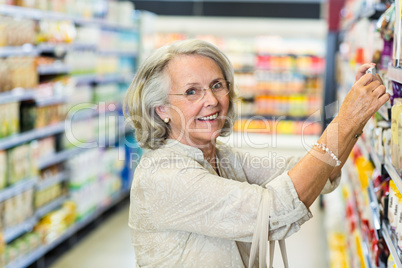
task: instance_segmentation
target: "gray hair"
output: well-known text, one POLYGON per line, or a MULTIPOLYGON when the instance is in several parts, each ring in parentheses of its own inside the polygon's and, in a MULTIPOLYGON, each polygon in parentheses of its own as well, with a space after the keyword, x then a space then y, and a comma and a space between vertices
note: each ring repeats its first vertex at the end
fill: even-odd
POLYGON ((236 97, 234 90, 234 70, 228 58, 215 46, 205 41, 199 40, 185 40, 176 42, 158 49, 141 64, 126 94, 123 104, 123 111, 126 118, 133 123, 135 130, 136 138, 140 146, 144 148, 157 149, 165 143, 169 133, 169 127, 156 113, 155 108, 167 104, 170 87, 170 79, 165 71, 166 67, 173 58, 180 55, 198 55, 207 57, 215 61, 220 68, 226 81, 230 82, 229 102, 229 106, 223 129, 219 136, 228 136, 231 132, 235 115, 234 106, 234 100, 236 97))

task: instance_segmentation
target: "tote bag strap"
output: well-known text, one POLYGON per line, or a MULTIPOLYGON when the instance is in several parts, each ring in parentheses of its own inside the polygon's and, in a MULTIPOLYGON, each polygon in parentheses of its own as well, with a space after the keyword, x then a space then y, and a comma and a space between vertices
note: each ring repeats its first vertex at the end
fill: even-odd
MULTIPOLYGON (((269 233, 269 211, 270 207, 269 200, 269 194, 264 191, 261 201, 258 212, 256 224, 253 235, 248 267, 253 267, 256 256, 257 250, 259 250, 259 268, 267 267, 267 263, 269 263, 269 268, 271 268, 273 264, 274 251, 275 247, 275 241, 269 241, 270 249, 269 254, 267 254, 268 241, 269 233)), ((285 242, 284 240, 280 240, 279 243, 282 257, 285 268, 288 268, 288 262, 287 258, 285 242)))

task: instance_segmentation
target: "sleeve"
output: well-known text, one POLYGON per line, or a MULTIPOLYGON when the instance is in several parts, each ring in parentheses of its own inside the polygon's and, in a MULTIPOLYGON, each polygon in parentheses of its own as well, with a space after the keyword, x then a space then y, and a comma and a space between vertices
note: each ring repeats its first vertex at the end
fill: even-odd
MULTIPOLYGON (((265 157, 255 156, 245 152, 236 151, 235 154, 237 159, 235 160, 242 164, 242 167, 246 175, 248 183, 264 186, 268 185, 270 182, 278 177, 283 177, 282 175, 287 172, 295 166, 297 162, 301 160, 302 157, 288 157, 278 156, 273 154, 269 154, 265 157)), ((340 174, 332 183, 328 178, 325 185, 320 194, 326 194, 331 192, 339 186, 341 176, 340 174)))
POLYGON ((288 176, 278 177, 266 188, 260 186, 219 177, 211 174, 195 161, 190 165, 186 164, 185 168, 180 167, 181 163, 166 159, 161 162, 155 162, 147 170, 146 174, 134 191, 135 198, 140 198, 137 203, 146 204, 147 219, 156 229, 175 230, 199 233, 204 235, 246 242, 251 242, 262 196, 265 192, 270 195, 270 222, 270 237, 274 239, 281 239, 292 234, 300 229, 300 225, 313 216, 300 200, 288 176))

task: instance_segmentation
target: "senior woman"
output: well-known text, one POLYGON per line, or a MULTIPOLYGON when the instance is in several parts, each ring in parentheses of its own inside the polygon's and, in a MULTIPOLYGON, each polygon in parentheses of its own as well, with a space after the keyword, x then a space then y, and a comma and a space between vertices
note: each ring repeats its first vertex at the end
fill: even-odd
POLYGON ((389 98, 380 80, 365 72, 372 64, 365 64, 359 68, 355 83, 346 97, 337 115, 308 153, 301 159, 290 158, 283 167, 265 167, 260 159, 241 152, 216 141, 219 136, 227 136, 230 132, 234 116, 234 71, 227 57, 213 45, 201 40, 187 40, 176 42, 155 51, 140 67, 126 95, 124 111, 134 124, 137 139, 141 146, 148 149, 136 169, 132 183, 129 224, 138 267, 225 267, 266 266, 267 241, 282 240, 299 230, 301 225, 313 216, 308 209, 320 193, 330 192, 339 184, 341 168, 367 121, 389 98))

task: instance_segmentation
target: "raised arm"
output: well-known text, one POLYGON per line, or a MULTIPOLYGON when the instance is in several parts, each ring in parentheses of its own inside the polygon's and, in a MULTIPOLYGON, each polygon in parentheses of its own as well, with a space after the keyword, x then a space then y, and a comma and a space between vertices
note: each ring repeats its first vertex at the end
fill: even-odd
POLYGON ((389 94, 385 92, 385 88, 381 80, 375 77, 371 74, 365 74, 365 72, 372 64, 365 64, 360 67, 356 76, 356 82, 346 96, 338 114, 328 126, 317 142, 319 144, 324 144, 331 151, 326 152, 315 145, 288 173, 301 200, 308 208, 318 196, 323 188, 328 178, 334 179, 340 171, 356 141, 355 135, 361 134, 363 127, 375 112, 390 98, 389 94), (332 151, 342 163, 336 167, 336 162, 330 154, 332 151))

